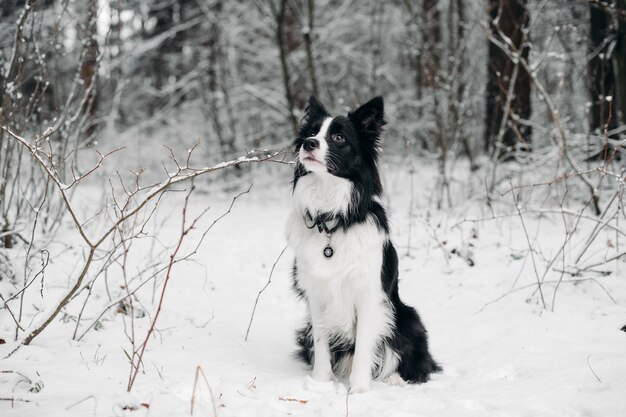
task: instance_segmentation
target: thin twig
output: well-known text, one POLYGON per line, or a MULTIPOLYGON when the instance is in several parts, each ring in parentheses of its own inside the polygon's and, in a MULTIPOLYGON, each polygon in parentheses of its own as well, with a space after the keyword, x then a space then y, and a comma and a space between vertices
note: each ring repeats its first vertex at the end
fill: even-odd
POLYGON ((432 233, 432 239, 436 242, 438 247, 440 248, 443 253, 444 258, 446 265, 450 270, 450 261, 451 256, 449 251, 445 247, 442 241, 438 237, 436 228, 429 222, 418 217, 416 219, 428 227, 432 233))
POLYGON ((543 293, 541 281, 538 273, 537 266, 534 254, 534 250, 532 246, 528 232, 520 208, 520 198, 518 193, 517 197, 513 192, 513 201, 516 208, 518 212, 521 224, 523 228, 526 239, 530 253, 531 258, 536 278, 542 304, 543 308, 546 309, 546 306, 543 293))
POLYGON ((215 401, 215 397, 211 387, 205 374, 201 367, 202 366, 197 366, 195 374, 194 383, 191 400, 191 409, 190 414, 193 415, 194 411, 196 395, 198 381, 200 374, 204 380, 210 394, 211 401, 213 413, 213 416, 217 417, 217 409, 215 401))
POLYGON ((592 367, 591 367, 589 359, 590 359, 591 355, 592 354, 589 354, 586 360, 588 366, 591 371, 595 377, 597 379, 599 383, 602 383, 602 381, 598 376, 592 367))
POLYGON ((66 407, 65 409, 68 410, 90 399, 93 399, 94 401, 94 405, 92 414, 95 416, 96 414, 97 403, 98 403, 96 398, 94 395, 90 395, 85 398, 78 401, 66 407))
POLYGON ((7 308, 7 303, 18 297, 22 293, 31 286, 34 281, 40 276, 38 275, 43 275, 46 267, 47 267, 49 261, 50 255, 49 251, 45 249, 41 250, 42 260, 42 265, 41 269, 37 272, 29 282, 17 292, 10 297, 5 300, 3 308, 7 308), (44 253, 47 255, 44 261, 44 253))
POLYGON ((271 269, 268 280, 262 289, 258 293, 255 301, 250 319, 245 336, 244 341, 247 341, 256 310, 261 294, 267 289, 271 282, 273 273, 276 266, 278 262, 289 245, 286 245, 282 250, 275 261, 271 269))

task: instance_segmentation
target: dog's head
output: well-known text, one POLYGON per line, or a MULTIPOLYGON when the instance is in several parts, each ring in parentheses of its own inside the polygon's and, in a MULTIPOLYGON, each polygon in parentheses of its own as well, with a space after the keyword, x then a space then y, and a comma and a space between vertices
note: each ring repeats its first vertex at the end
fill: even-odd
POLYGON ((374 181, 374 193, 380 193, 380 185, 376 165, 380 147, 382 129, 385 124, 384 115, 384 106, 382 97, 376 97, 344 116, 331 116, 324 107, 315 97, 311 96, 301 124, 298 137, 294 142, 298 165, 297 170, 303 175, 310 173, 328 174, 348 179, 354 182, 362 181, 368 177, 374 181))

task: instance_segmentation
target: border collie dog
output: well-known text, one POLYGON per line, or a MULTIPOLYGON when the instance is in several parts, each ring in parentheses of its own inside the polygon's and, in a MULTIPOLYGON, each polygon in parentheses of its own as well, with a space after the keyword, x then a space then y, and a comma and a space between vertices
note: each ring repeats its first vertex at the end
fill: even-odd
POLYGON ((429 380, 429 374, 441 370, 428 351, 427 333, 415 309, 402 303, 398 293, 398 256, 390 240, 388 220, 379 199, 382 189, 377 165, 382 129, 385 124, 382 97, 375 98, 345 116, 331 116, 315 97, 311 97, 294 144, 297 156, 293 184, 293 209, 288 219, 287 230, 288 243, 295 253, 293 272, 294 288, 307 303, 310 322, 297 334, 298 356, 313 367, 312 378, 328 382, 335 374, 340 377, 349 377, 351 393, 368 391, 372 377, 392 384, 401 385, 406 381, 420 383, 429 380))

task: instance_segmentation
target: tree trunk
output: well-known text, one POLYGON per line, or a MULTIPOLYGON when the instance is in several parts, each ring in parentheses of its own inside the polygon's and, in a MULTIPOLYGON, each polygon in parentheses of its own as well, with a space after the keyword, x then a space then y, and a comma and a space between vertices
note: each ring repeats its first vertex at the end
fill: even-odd
POLYGON ((208 51, 207 69, 206 74, 206 81, 203 94, 207 107, 203 109, 207 118, 210 122, 217 137, 220 147, 222 158, 226 160, 232 158, 236 153, 235 143, 236 139, 236 133, 231 123, 229 132, 229 125, 223 121, 224 113, 228 114, 230 106, 229 99, 229 93, 225 85, 226 81, 225 72, 227 59, 223 51, 222 28, 221 24, 224 20, 222 0, 218 0, 207 6, 207 12, 214 17, 209 23, 208 34, 204 39, 202 49, 208 51))
MULTIPOLYGON (((291 85, 291 78, 287 59, 288 53, 288 49, 294 42, 292 38, 285 39, 285 33, 287 4, 287 0, 281 0, 278 12, 275 13, 276 26, 276 41, 279 49, 280 61, 288 113, 288 117, 294 136, 297 135, 298 124, 294 112, 294 97, 291 85)), ((288 31, 289 35, 292 32, 288 31)))
POLYGON ((465 93, 466 86, 463 77, 467 63, 466 52, 467 46, 465 36, 466 22, 464 8, 464 4, 462 0, 455 0, 454 7, 457 17, 456 24, 455 55, 458 62, 455 62, 456 73, 454 80, 456 87, 454 90, 455 95, 453 106, 453 120, 455 120, 454 131, 455 136, 460 142, 463 152, 468 158, 471 170, 475 171, 478 167, 475 162, 472 148, 468 137, 465 133, 464 129, 466 114, 465 93))
POLYGON ((84 47, 82 60, 81 64, 80 75, 85 90, 86 98, 83 110, 85 117, 85 123, 83 127, 83 134, 82 141, 89 143, 95 139, 94 137, 97 130, 96 116, 98 96, 97 73, 98 46, 97 39, 97 15, 98 9, 97 4, 97 0, 90 0, 87 6, 85 26, 86 31, 83 43, 84 47))
MULTIPOLYGON (((152 82, 155 89, 160 90, 164 85, 168 77, 168 62, 167 55, 175 51, 175 43, 172 36, 160 44, 152 57, 149 71, 151 72, 152 82)), ((148 11, 148 18, 155 18, 155 23, 151 32, 146 34, 146 37, 155 37, 165 32, 174 25, 174 2, 163 2, 153 1, 148 11)), ((157 107, 160 105, 157 102, 157 107)))
POLYGON ((616 8, 623 13, 618 19, 617 38, 617 42, 614 55, 615 69, 617 77, 617 89, 618 87, 617 103, 614 104, 616 108, 619 106, 621 113, 621 124, 626 125, 626 0, 617 0, 616 8))
MULTIPOLYGON (((407 31, 412 42, 409 44, 410 51, 408 55, 409 65, 413 72, 413 81, 415 89, 415 98, 417 102, 421 103, 423 97, 422 92, 424 85, 423 77, 422 58, 423 52, 420 39, 420 30, 422 27, 423 15, 415 10, 410 0, 403 0, 404 6, 410 17, 407 24, 407 31)), ((422 117, 422 107, 421 105, 416 108, 416 117, 419 121, 422 117)), ((427 148, 427 143, 423 141, 424 148, 427 148)))
POLYGON ((314 0, 307 0, 308 27, 304 31, 304 37, 307 59, 307 63, 312 89, 312 93, 317 97, 319 97, 319 92, 317 79, 313 57, 313 42, 314 20, 315 4, 314 0))
POLYGON ((422 70, 426 87, 434 88, 440 67, 441 26, 440 19, 441 19, 438 7, 438 0, 424 0, 423 5, 423 10, 425 17, 422 34, 426 52, 422 54, 422 70))
POLYGON ((446 133, 443 123, 443 119, 442 112, 440 108, 440 86, 439 73, 441 69, 441 45, 442 41, 441 32, 441 15, 438 6, 438 0, 423 0, 422 8, 424 17, 422 28, 422 37, 424 48, 421 58, 421 68, 423 86, 429 92, 425 95, 431 95, 434 103, 431 112, 435 120, 436 132, 434 132, 436 139, 437 146, 440 153, 439 157, 444 159, 447 152, 447 146, 446 133))
POLYGON ((371 61, 370 84, 369 88, 370 92, 370 96, 376 95, 378 91, 378 78, 379 70, 382 64, 381 58, 382 56, 382 30, 384 14, 384 8, 385 2, 374 2, 372 6, 371 27, 371 39, 370 43, 371 55, 371 61))
POLYGON ((530 77, 523 67, 511 59, 515 55, 519 54, 520 58, 527 62, 530 48, 526 41, 529 19, 527 8, 527 0, 489 0, 489 13, 490 35, 496 40, 505 45, 510 41, 514 50, 506 52, 489 39, 488 52, 488 78, 486 95, 485 150, 501 154, 500 144, 505 149, 512 149, 519 144, 530 145, 532 130, 528 124, 519 123, 518 119, 527 120, 531 117, 530 84, 530 77), (509 90, 512 94, 508 98, 509 90), (507 112, 507 101, 509 104, 507 112))
POLYGON ((590 38, 589 51, 592 57, 588 64, 588 85, 591 104, 590 113, 590 131, 595 134, 602 135, 606 131, 614 129, 617 125, 617 107, 613 101, 616 96, 616 81, 612 58, 613 44, 614 28, 612 16, 605 9, 601 9, 590 4, 590 38))

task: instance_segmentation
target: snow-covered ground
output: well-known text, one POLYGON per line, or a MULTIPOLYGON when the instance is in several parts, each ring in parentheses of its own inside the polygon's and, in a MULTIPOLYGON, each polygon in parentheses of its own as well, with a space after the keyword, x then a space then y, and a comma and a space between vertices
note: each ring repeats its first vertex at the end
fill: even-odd
MULTIPOLYGON (((491 216, 483 201, 462 202, 472 191, 465 185, 451 187, 456 208, 435 211, 432 196, 436 184, 433 167, 424 166, 410 177, 406 169, 389 169, 385 178, 387 205, 391 212, 393 239, 401 255, 401 297, 417 308, 429 332, 432 353, 445 369, 426 384, 398 387, 376 382, 369 393, 347 395, 346 380, 325 384, 312 382, 305 367, 292 357, 295 348, 294 331, 303 323, 304 307, 290 289, 291 254, 288 249, 277 263, 270 284, 260 298, 248 340, 243 341, 256 297, 268 280, 271 268, 285 246, 284 223, 289 210, 289 167, 285 167, 275 179, 262 181, 237 201, 231 213, 218 222, 206 237, 193 261, 175 264, 155 334, 148 344, 143 366, 131 394, 125 393, 130 367, 127 354, 132 348, 123 328, 130 332, 130 317, 115 308, 106 312, 99 328, 88 332, 81 341, 71 341, 76 317, 83 303, 78 300, 35 341, 0 362, 0 416, 189 416, 193 397, 194 415, 212 416, 214 403, 218 416, 582 416, 614 417, 626 416, 626 333, 619 330, 626 322, 626 265, 622 260, 603 267, 611 274, 565 275, 553 300, 556 284, 562 274, 548 271, 542 290, 547 309, 543 308, 526 236, 517 215, 476 223, 461 220, 491 216), (203 370, 213 396, 201 376, 193 396, 196 368, 203 370)), ((561 215, 528 214, 524 217, 533 247, 537 248, 536 266, 540 277, 564 239, 561 215)), ((198 229, 188 237, 190 245, 208 225, 224 212, 239 189, 227 192, 199 191, 191 199, 193 213, 212 206, 198 229)), ((69 285, 66 273, 76 267, 81 253, 68 250, 53 258, 46 277, 50 292, 62 291, 69 285)), ((143 339, 156 306, 151 282, 136 298, 134 323, 138 341, 143 339)), ((171 216, 162 216, 158 241, 171 248, 180 233, 180 200, 164 201, 171 216)), ((96 286, 82 318, 86 324, 95 318, 109 300, 103 285, 96 286)), ((13 348, 14 324, 3 309, 0 318, 0 336, 8 342, 0 347, 2 358, 13 348)), ((584 222, 567 247, 566 263, 574 255, 592 224, 584 222)), ((513 205, 495 205, 495 213, 514 213, 513 205)), ((600 236, 596 256, 602 256, 602 245, 609 237, 600 236)), ((114 286, 112 296, 123 294, 123 289, 114 286)), ((142 263, 136 258, 129 270, 142 263)))

